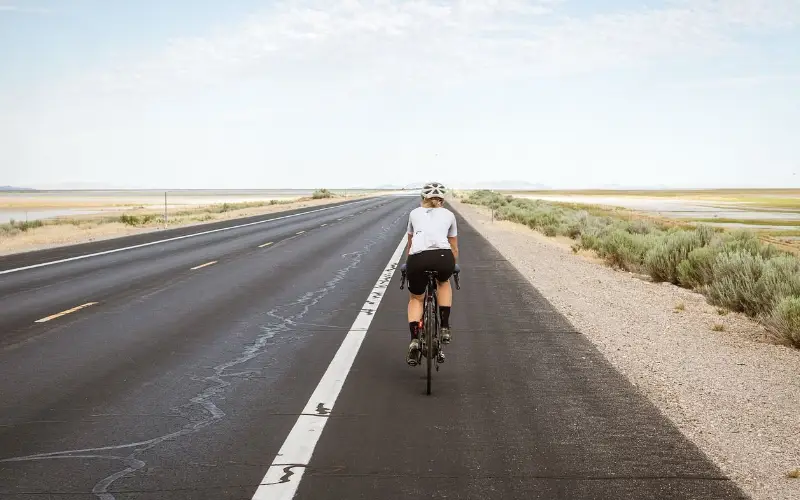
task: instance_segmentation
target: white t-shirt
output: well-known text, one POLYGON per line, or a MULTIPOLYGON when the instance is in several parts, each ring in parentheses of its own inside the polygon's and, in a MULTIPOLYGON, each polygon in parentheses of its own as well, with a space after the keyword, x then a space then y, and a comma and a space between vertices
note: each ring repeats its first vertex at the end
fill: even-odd
POLYGON ((449 210, 443 207, 431 208, 420 207, 415 209, 410 213, 407 232, 413 236, 409 256, 428 250, 441 249, 452 249, 447 237, 457 237, 457 226, 454 214, 449 210))

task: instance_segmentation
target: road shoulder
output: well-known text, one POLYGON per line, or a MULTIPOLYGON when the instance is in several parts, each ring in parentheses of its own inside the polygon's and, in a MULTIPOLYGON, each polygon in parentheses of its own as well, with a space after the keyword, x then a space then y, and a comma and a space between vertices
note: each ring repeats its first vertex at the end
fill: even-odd
POLYGON ((698 294, 670 285, 652 283, 573 254, 568 246, 511 222, 492 222, 488 210, 454 201, 453 207, 512 264, 621 372, 725 472, 756 500, 800 498, 800 480, 787 479, 787 474, 800 466, 800 436, 796 431, 800 385, 797 368, 800 363, 800 352, 762 342, 763 330, 755 323, 737 314, 721 315, 698 294), (724 325, 724 332, 711 331, 715 324, 724 325))

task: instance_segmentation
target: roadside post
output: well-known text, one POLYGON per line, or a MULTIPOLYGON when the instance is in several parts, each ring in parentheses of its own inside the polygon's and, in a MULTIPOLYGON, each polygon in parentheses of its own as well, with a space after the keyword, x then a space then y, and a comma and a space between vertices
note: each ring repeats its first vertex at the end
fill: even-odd
POLYGON ((165 190, 164 197, 164 229, 167 229, 167 193, 165 190))

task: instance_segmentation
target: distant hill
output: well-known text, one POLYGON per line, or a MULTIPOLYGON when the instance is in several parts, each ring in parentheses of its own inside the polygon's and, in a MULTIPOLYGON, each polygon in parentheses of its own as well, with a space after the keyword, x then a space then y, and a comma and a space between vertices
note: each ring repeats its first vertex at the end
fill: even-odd
POLYGON ((9 186, 0 186, 0 191, 35 191, 34 189, 30 188, 19 187, 9 186))

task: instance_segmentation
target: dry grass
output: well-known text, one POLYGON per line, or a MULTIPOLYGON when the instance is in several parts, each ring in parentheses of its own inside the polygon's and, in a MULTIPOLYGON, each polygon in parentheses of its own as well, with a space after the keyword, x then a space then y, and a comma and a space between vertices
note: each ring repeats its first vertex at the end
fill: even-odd
POLYGON ((685 304, 682 302, 680 302, 674 307, 675 311, 685 311, 685 304))
POLYGON ((717 323, 712 326, 712 330, 716 332, 721 332, 725 331, 725 328, 723 324, 717 323))

